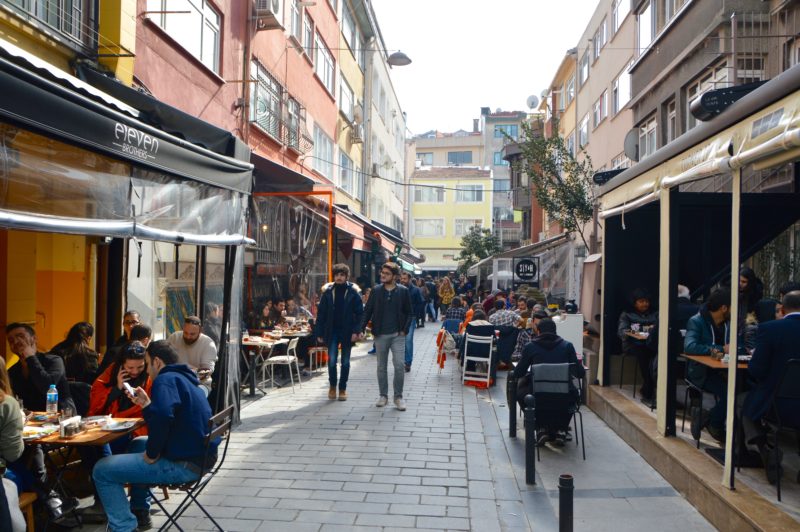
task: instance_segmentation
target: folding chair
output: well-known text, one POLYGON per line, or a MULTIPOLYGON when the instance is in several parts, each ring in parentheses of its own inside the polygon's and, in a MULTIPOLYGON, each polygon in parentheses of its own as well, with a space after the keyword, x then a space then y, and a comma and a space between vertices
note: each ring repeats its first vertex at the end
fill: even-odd
POLYGON ((161 527, 160 531, 165 530, 174 525, 179 531, 183 532, 177 521, 193 502, 205 514, 219 531, 224 532, 224 530, 198 500, 198 496, 220 469, 224 462, 227 453, 233 416, 233 406, 229 406, 219 413, 211 417, 209 421, 209 431, 205 439, 205 461, 202 474, 196 481, 188 483, 163 486, 151 486, 150 496, 168 519, 161 527), (167 510, 161 502, 153 494, 152 487, 170 488, 174 491, 182 491, 187 494, 171 514, 167 510), (212 443, 219 438, 220 442, 217 449, 222 448, 222 453, 214 464, 210 464, 208 453, 212 443))
POLYGON ((271 349, 269 354, 262 364, 262 383, 266 381, 266 372, 268 368, 271 375, 269 379, 273 387, 275 386, 274 373, 274 365, 283 365, 287 366, 293 393, 294 391, 294 382, 291 365, 294 364, 298 375, 298 383, 301 388, 302 384, 300 374, 298 358, 296 354, 296 350, 299 339, 294 337, 288 344, 286 355, 275 355, 275 348, 279 345, 285 345, 285 341, 276 342, 271 349))
POLYGON ((463 363, 462 370, 462 384, 468 381, 475 381, 479 383, 484 382, 488 388, 491 383, 492 356, 494 339, 494 335, 488 336, 477 336, 467 333, 465 334, 463 363), (482 369, 485 365, 485 371, 482 369))
MULTIPOLYGON (((536 429, 535 437, 538 443, 539 435, 539 421, 550 416, 567 416, 565 428, 569 427, 570 421, 574 422, 576 447, 578 443, 578 420, 580 420, 580 444, 582 448, 583 460, 586 460, 582 418, 580 410, 580 393, 572 385, 571 363, 561 363, 559 364, 536 364, 532 366, 531 375, 533 393, 535 400, 536 429)), ((537 444, 537 459, 540 459, 539 447, 537 444)))

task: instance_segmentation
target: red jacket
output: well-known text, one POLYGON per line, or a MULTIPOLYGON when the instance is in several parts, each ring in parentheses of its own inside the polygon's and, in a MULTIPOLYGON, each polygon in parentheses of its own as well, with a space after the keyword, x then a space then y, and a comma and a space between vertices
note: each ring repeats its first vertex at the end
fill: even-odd
MULTIPOLYGON (((144 418, 141 407, 135 404, 124 410, 120 410, 119 400, 114 400, 110 404, 106 404, 112 391, 116 389, 116 375, 111 375, 115 366, 111 365, 93 382, 90 395, 89 416, 104 415, 110 415, 115 418, 144 418), (108 383, 115 383, 111 387, 107 386, 108 383)), ((150 395, 152 384, 152 379, 148 376, 142 388, 150 395)), ((134 436, 146 436, 148 432, 146 425, 133 432, 134 436)))

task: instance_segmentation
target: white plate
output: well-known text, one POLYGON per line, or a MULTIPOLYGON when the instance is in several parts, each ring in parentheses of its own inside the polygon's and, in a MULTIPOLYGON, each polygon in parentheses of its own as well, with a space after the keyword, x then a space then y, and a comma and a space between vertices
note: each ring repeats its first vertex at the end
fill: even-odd
POLYGON ((135 426, 136 422, 135 421, 113 422, 107 424, 104 428, 104 430, 113 431, 115 432, 120 431, 126 431, 135 426))

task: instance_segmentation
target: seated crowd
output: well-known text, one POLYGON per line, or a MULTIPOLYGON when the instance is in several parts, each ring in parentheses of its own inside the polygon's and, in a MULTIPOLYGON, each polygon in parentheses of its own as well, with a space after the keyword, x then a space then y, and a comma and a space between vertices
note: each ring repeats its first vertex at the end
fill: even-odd
MULTIPOLYGON (((81 511, 82 520, 88 522, 108 522, 109 530, 128 532, 150 528, 148 485, 185 483, 200 478, 202 465, 215 462, 215 448, 210 451, 210 461, 204 455, 205 438, 212 413, 208 398, 217 355, 217 347, 213 339, 202 332, 203 324, 197 316, 186 316, 182 329, 163 340, 151 341, 152 329, 141 322, 138 312, 127 311, 123 321, 124 333, 102 358, 89 347, 94 332, 91 324, 81 322, 72 327, 65 340, 48 352, 39 351, 35 329, 25 323, 10 323, 5 330, 11 354, 8 363, 0 357, 0 463, 7 501, 14 501, 18 492, 35 492, 40 506, 49 521, 68 526, 73 524, 77 500, 54 490, 45 465, 45 448, 41 445, 22 445, 23 411, 42 412, 46 410, 46 394, 52 384, 57 388, 59 411, 76 413, 85 416, 111 416, 117 418, 144 418, 145 424, 133 432, 101 447, 78 446, 81 465, 92 482, 95 498, 94 505, 81 511), (125 491, 125 484, 131 484, 130 503, 125 491), (126 383, 134 392, 126 391, 126 383)), ((0 512, 0 529, 6 530, 3 520, 4 512, 0 512)))

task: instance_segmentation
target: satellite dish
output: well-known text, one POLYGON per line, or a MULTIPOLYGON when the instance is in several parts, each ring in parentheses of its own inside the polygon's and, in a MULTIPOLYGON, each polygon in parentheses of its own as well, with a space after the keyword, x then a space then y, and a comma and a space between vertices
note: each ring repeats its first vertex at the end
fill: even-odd
POLYGON ((539 99, 536 95, 532 95, 527 98, 526 102, 529 109, 534 109, 538 107, 539 103, 539 99))
POLYGON ((624 154, 632 161, 639 162, 639 138, 638 129, 632 128, 626 135, 624 139, 624 154))
POLYGON ((498 114, 503 112, 501 108, 497 107, 495 113, 497 113, 498 114))
POLYGON ((540 96, 542 99, 546 98, 549 93, 549 90, 547 89, 545 89, 541 91, 540 96))

